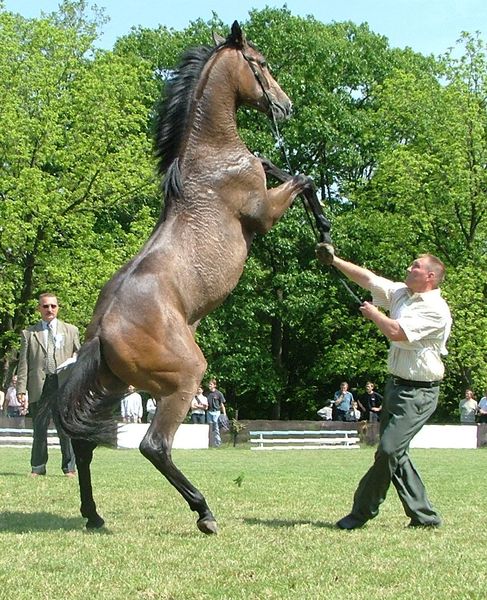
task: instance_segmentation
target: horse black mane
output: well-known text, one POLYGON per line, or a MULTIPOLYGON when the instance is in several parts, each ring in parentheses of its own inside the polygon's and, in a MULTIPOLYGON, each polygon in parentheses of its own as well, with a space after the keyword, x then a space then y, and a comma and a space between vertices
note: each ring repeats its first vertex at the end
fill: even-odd
POLYGON ((175 73, 166 83, 163 98, 156 107, 155 128, 155 155, 158 160, 158 171, 161 176, 165 174, 178 156, 181 142, 186 126, 190 110, 193 93, 205 65, 215 49, 208 46, 192 47, 185 52, 175 73))
POLYGON ((173 75, 166 82, 164 92, 161 99, 155 108, 154 135, 155 156, 158 162, 158 173, 163 178, 163 189, 165 200, 164 210, 161 216, 161 221, 165 220, 168 208, 172 200, 181 202, 184 197, 180 175, 178 158, 181 150, 181 145, 189 116, 194 92, 202 73, 204 67, 212 55, 224 46, 228 47, 241 48, 245 40, 239 24, 235 21, 227 38, 215 38, 216 47, 204 46, 192 47, 184 53, 178 66, 173 75))

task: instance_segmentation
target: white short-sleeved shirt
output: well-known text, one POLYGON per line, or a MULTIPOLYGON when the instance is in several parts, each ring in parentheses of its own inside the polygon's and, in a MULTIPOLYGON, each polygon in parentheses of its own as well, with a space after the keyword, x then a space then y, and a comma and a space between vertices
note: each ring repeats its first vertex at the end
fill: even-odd
POLYGON ((374 304, 388 310, 390 318, 398 321, 408 340, 403 342, 391 341, 388 359, 388 369, 391 374, 408 380, 423 381, 437 381, 442 379, 444 375, 444 366, 440 356, 447 354, 446 345, 451 329, 452 321, 449 308, 439 289, 414 294, 404 283, 395 282, 374 275, 369 289, 372 293, 374 304))

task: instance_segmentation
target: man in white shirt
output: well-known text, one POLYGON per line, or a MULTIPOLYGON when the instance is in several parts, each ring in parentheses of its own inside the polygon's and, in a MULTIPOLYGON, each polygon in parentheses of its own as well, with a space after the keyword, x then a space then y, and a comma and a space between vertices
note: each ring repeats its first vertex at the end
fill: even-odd
POLYGON ((437 527, 442 524, 440 517, 428 499, 424 485, 409 457, 408 450, 410 442, 435 411, 439 394, 439 386, 444 374, 441 356, 447 353, 445 345, 451 329, 450 311, 438 288, 444 276, 445 267, 437 257, 428 254, 418 257, 410 266, 404 283, 394 282, 378 276, 368 270, 341 259, 335 255, 332 246, 320 243, 317 248, 318 259, 326 264, 331 264, 356 283, 372 292, 373 303, 365 302, 359 307, 362 315, 373 322, 390 341, 388 368, 390 375, 385 392, 380 424, 380 440, 373 465, 361 480, 355 493, 351 512, 336 523, 339 528, 349 530, 360 527, 378 514, 380 504, 384 501, 391 481, 395 487, 411 526, 437 527), (389 311, 389 316, 378 309, 377 305, 389 311))
POLYGON ((130 385, 128 387, 128 393, 121 399, 121 415, 125 423, 141 423, 143 414, 143 404, 141 395, 137 392, 134 386, 130 385))

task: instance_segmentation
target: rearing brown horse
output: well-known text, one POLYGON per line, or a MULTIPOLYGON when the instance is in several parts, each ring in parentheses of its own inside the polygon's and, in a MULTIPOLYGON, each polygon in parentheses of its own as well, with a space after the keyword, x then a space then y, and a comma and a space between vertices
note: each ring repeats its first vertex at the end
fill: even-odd
POLYGON ((104 522, 97 512, 92 493, 90 466, 95 445, 102 442, 113 424, 112 411, 129 384, 149 392, 157 401, 156 413, 140 446, 141 451, 180 493, 198 515, 198 528, 206 534, 217 533, 216 522, 203 496, 177 468, 170 457, 175 432, 185 417, 206 369, 206 361, 194 338, 196 327, 202 318, 222 303, 239 281, 253 237, 268 231, 282 215, 297 195, 310 185, 310 179, 300 175, 273 189, 267 189, 265 173, 261 161, 249 152, 237 133, 236 112, 240 105, 251 106, 278 119, 290 116, 291 102, 270 74, 263 56, 245 38, 236 21, 227 39, 215 38, 216 47, 192 49, 186 53, 174 77, 169 80, 157 122, 156 143, 160 171, 164 176, 165 210, 151 236, 138 255, 121 268, 102 289, 84 343, 61 391, 60 402, 65 429, 72 436, 78 469, 81 498, 81 513, 87 520, 87 528, 101 527, 104 522))

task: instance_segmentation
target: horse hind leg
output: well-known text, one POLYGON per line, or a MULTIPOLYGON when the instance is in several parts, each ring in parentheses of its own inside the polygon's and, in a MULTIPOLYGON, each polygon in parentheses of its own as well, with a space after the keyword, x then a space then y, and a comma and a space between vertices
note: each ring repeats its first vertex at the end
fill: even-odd
POLYGON ((91 480, 91 472, 90 467, 93 456, 93 452, 96 447, 96 443, 81 439, 72 439, 72 444, 75 455, 77 468, 81 502, 80 511, 82 516, 87 519, 86 529, 98 529, 104 526, 104 519, 98 514, 93 496, 91 480))
POLYGON ((186 403, 182 401, 181 396, 175 397, 173 396, 163 398, 158 402, 156 413, 146 434, 141 443, 139 448, 142 454, 154 465, 179 492, 187 502, 192 511, 198 512, 199 517, 197 523, 199 530, 208 535, 217 533, 217 523, 202 494, 182 473, 174 464, 171 456, 171 452, 174 436, 179 425, 183 420, 187 412, 190 400, 186 403), (178 409, 173 408, 176 403, 178 409))

